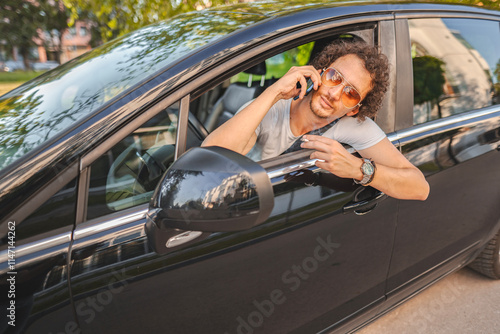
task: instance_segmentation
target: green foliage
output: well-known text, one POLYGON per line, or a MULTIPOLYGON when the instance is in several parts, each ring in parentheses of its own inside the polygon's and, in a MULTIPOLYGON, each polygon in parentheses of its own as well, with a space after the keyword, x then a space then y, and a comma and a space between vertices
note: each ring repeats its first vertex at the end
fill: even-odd
POLYGON ((495 80, 496 79, 494 84, 495 94, 496 97, 500 96, 500 59, 497 64, 494 72, 495 76, 495 80))
POLYGON ((28 62, 29 49, 35 45, 33 38, 38 35, 37 29, 41 26, 43 26, 45 15, 40 6, 31 1, 25 0, 2 0, 0 3, 0 35, 7 43, 8 50, 11 51, 14 46, 18 46, 20 53, 24 56, 25 66, 28 62))
POLYGON ((0 83, 24 82, 32 79, 38 76, 44 72, 38 71, 17 71, 13 72, 0 72, 0 83))
POLYGON ((41 0, 36 1, 26 0, 2 0, 0 3, 0 36, 6 41, 7 51, 12 51, 13 47, 17 46, 24 59, 25 68, 29 68, 29 52, 30 48, 36 46, 34 39, 38 37, 39 29, 50 31, 54 29, 62 32, 67 26, 67 22, 69 15, 64 6, 59 1, 41 0))
POLYGON ((438 100, 440 96, 444 94, 443 86, 445 82, 443 65, 446 63, 434 57, 426 55, 427 56, 415 57, 413 60, 414 84, 414 104, 421 104, 428 101, 434 102, 438 100))
MULTIPOLYGON (((266 72, 265 79, 280 78, 293 66, 303 66, 308 64, 311 52, 315 42, 310 42, 279 54, 266 60, 266 72)), ((248 74, 241 72, 231 79, 231 82, 248 82, 249 78, 248 74)), ((254 75, 251 81, 260 81, 262 76, 254 75)))
POLYGON ((50 33, 52 39, 58 39, 60 42, 55 45, 50 45, 56 50, 57 60, 60 64, 60 55, 62 52, 61 48, 62 44, 62 37, 64 32, 68 27, 68 23, 71 13, 64 5, 62 0, 57 0, 53 3, 49 3, 39 2, 42 4, 42 8, 46 14, 47 21, 46 19, 43 29, 50 33))
POLYGON ((105 42, 149 24, 172 17, 178 14, 195 10, 198 10, 217 5, 238 3, 240 0, 181 0, 177 1, 151 0, 146 1, 142 0, 63 0, 64 4, 71 12, 70 25, 80 19, 89 19, 95 24, 93 35, 93 45, 105 42))

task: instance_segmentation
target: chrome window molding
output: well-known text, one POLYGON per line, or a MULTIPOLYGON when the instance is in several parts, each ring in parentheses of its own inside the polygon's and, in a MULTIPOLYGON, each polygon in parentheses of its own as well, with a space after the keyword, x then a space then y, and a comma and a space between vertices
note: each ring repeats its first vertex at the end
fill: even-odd
POLYGON ((459 114, 418 125, 410 128, 395 132, 394 139, 400 141, 404 139, 440 129, 444 131, 461 127, 465 123, 472 123, 479 120, 484 117, 500 117, 500 105, 494 105, 492 106, 469 112, 459 114))
POLYGON ((94 221, 90 221, 85 224, 87 226, 81 226, 76 228, 74 234, 73 239, 76 241, 105 231, 132 223, 146 218, 146 214, 148 210, 145 205, 141 205, 126 213, 122 212, 117 217, 103 216, 104 219, 100 218, 95 219, 94 221))
MULTIPOLYGON (((39 261, 41 256, 45 258, 67 253, 69 249, 69 245, 72 240, 72 232, 66 232, 57 235, 23 245, 16 246, 15 255, 17 260, 16 265, 16 270, 18 271, 26 266, 39 261), (31 258, 21 259, 32 254, 43 254, 31 258), (47 252, 43 252, 51 249, 52 247, 54 250, 47 252)), ((139 207, 134 208, 135 210, 124 215, 111 219, 107 216, 108 220, 102 220, 97 223, 92 223, 88 226, 77 228, 74 232, 73 239, 78 240, 98 234, 117 227, 123 226, 146 218, 147 209, 144 205, 139 207)), ((0 268, 0 274, 4 274, 9 271, 7 263, 9 258, 8 250, 0 251, 0 261, 5 267, 0 268)), ((136 229, 139 233, 143 233, 144 228, 142 224, 137 226, 130 227, 136 229)))
MULTIPOLYGON (((309 168, 314 171, 321 169, 315 165, 315 164, 318 159, 308 159, 308 157, 313 150, 302 150, 302 151, 291 153, 289 158, 278 157, 261 162, 261 166, 265 168, 268 176, 271 180, 282 177, 285 175, 302 169, 309 168)), ((396 133, 392 133, 386 136, 394 145, 398 145, 397 141, 398 141, 396 133)), ((347 151, 353 155, 356 151, 352 147, 346 147, 347 151)), ((278 184, 284 182, 283 180, 279 181, 276 180, 273 184, 278 184)))
MULTIPOLYGON (((41 257, 45 258, 67 253, 68 249, 67 247, 57 248, 59 246, 69 245, 71 241, 71 232, 66 232, 34 242, 19 246, 16 246, 15 250, 16 264, 16 271, 18 271, 30 264, 39 262, 41 257), (22 258, 31 254, 39 254, 39 255, 26 259, 22 259, 22 258), (42 251, 50 249, 54 247, 53 251, 46 253, 42 253, 42 251)), ((0 268, 0 275, 2 275, 9 271, 8 261, 9 257, 9 251, 5 250, 0 253, 0 263, 6 267, 0 268)))
POLYGON ((58 174, 39 191, 31 196, 21 205, 15 210, 10 213, 5 220, 5 222, 10 221, 14 221, 22 223, 22 221, 28 217, 47 201, 49 199, 71 181, 78 175, 78 162, 74 162, 66 168, 62 172, 58 174))

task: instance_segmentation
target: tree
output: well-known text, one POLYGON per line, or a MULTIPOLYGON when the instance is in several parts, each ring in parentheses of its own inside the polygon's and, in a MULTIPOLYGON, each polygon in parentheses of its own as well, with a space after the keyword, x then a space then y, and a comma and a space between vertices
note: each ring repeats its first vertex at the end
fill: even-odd
POLYGON ((146 1, 142 0, 63 0, 65 6, 71 10, 71 17, 70 24, 78 19, 88 19, 95 23, 95 29, 97 29, 98 36, 93 35, 92 45, 97 45, 95 37, 99 37, 102 42, 105 42, 149 24, 163 20, 184 12, 203 9, 212 6, 224 4, 235 4, 243 0, 182 0, 178 1, 150 0, 146 1))
POLYGON ((26 0, 2 0, 0 4, 0 35, 7 43, 7 51, 12 52, 13 48, 17 47, 22 57, 26 69, 30 69, 29 59, 31 47, 36 47, 35 39, 39 38, 40 31, 47 31, 51 34, 53 38, 57 36, 59 43, 55 46, 58 59, 60 63, 61 43, 62 32, 68 28, 68 20, 70 16, 70 12, 65 8, 61 0, 40 0, 36 1, 26 0))
POLYGON ((444 62, 443 61, 431 56, 425 55, 426 56, 415 57, 413 60, 414 84, 414 104, 420 104, 426 102, 437 102, 443 93, 444 94, 443 86, 445 82, 443 66, 444 62))
POLYGON ((414 104, 420 104, 428 102, 433 105, 437 105, 439 118, 442 118, 441 107, 439 100, 444 93, 444 85, 446 81, 444 75, 445 72, 443 68, 445 64, 442 60, 428 55, 413 58, 414 88, 414 104))
POLYGON ((30 49, 35 45, 34 38, 38 37, 38 29, 43 26, 45 19, 45 14, 39 5, 29 0, 2 0, 0 4, 0 35, 7 43, 8 51, 12 51, 14 47, 18 47, 20 53, 23 57, 24 64, 26 69, 30 69, 29 60, 30 49))
POLYGON ((41 8, 45 14, 45 21, 43 27, 49 34, 51 37, 51 41, 57 40, 57 43, 51 43, 50 45, 56 52, 56 59, 58 63, 61 63, 62 44, 62 39, 63 33, 67 30, 70 17, 71 13, 64 5, 62 0, 52 0, 54 1, 40 2, 41 8))

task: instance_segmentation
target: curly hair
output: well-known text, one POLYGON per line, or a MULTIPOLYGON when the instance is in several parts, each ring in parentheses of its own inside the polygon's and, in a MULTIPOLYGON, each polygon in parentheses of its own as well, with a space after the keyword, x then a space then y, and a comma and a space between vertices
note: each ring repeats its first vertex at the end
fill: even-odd
POLYGON ((363 101, 356 116, 359 120, 363 120, 367 117, 372 118, 376 115, 381 106, 384 95, 388 88, 389 82, 389 65, 387 57, 378 51, 377 47, 368 44, 361 40, 355 41, 343 39, 338 39, 326 46, 312 61, 311 65, 318 69, 329 67, 336 59, 349 54, 354 54, 362 60, 366 69, 370 74, 372 81, 372 88, 363 101))

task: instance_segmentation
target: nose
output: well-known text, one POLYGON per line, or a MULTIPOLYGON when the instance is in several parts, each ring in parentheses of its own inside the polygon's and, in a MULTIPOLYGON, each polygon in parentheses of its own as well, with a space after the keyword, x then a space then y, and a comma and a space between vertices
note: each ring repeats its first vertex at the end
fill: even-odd
POLYGON ((344 84, 342 83, 338 85, 333 87, 329 87, 328 92, 328 96, 333 100, 339 100, 341 96, 342 92, 344 88, 344 84))

